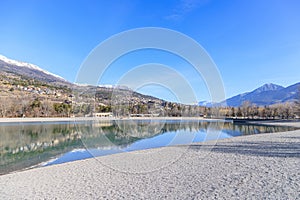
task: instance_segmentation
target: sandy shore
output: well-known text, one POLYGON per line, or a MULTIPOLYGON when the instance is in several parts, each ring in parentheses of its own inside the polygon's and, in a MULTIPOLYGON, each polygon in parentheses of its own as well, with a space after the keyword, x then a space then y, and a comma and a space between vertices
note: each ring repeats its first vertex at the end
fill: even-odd
MULTIPOLYGON (((0 176, 0 199, 135 199, 300 199, 300 130, 290 132, 254 135, 232 138, 214 142, 194 144, 190 146, 180 146, 146 150, 135 152, 118 154, 46 167, 0 176)), ((300 122, 289 125, 300 126, 300 122)))

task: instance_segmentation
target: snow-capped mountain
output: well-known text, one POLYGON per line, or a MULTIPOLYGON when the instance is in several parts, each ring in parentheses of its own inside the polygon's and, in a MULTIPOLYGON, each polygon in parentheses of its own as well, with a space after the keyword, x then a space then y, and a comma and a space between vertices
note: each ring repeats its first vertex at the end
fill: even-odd
POLYGON ((285 88, 283 87, 282 86, 270 83, 266 84, 264 84, 264 85, 258 88, 251 92, 251 93, 256 94, 257 94, 264 92, 271 91, 275 91, 285 88))
POLYGON ((227 106, 236 107, 242 106, 243 102, 247 101, 254 105, 261 106, 265 106, 289 102, 293 102, 300 98, 300 82, 287 87, 285 87, 270 83, 264 85, 250 92, 246 92, 232 97, 222 102, 216 103, 209 102, 205 101, 201 101, 197 104, 201 106, 212 107, 219 107, 219 106, 223 107, 227 106))
POLYGON ((110 100, 113 92, 119 92, 124 98, 128 96, 132 95, 134 98, 133 102, 149 102, 147 101, 163 102, 163 100, 148 95, 144 95, 133 91, 129 88, 125 86, 113 85, 108 85, 100 86, 85 84, 76 83, 74 84, 67 81, 61 77, 51 73, 35 65, 29 63, 17 61, 8 58, 0 55, 0 78, 3 78, 4 81, 0 81, 0 85, 5 85, 5 90, 8 91, 11 89, 13 90, 8 93, 13 96, 13 91, 17 86, 13 83, 22 83, 24 80, 27 84, 32 81, 30 80, 39 81, 41 85, 46 84, 44 85, 58 86, 58 88, 64 88, 63 92, 67 92, 65 90, 73 91, 73 92, 84 96, 83 98, 87 99, 91 98, 95 98, 95 96, 103 102, 100 103, 110 104, 110 100), (7 87, 4 83, 10 83, 11 85, 7 87))
POLYGON ((227 105, 236 107, 240 106, 244 103, 242 102, 248 101, 258 106, 263 106, 275 104, 280 103, 291 102, 295 101, 298 97, 299 95, 300 83, 297 83, 286 88, 275 84, 270 83, 262 86, 250 92, 245 93, 237 95, 226 100, 227 105))
POLYGON ((63 78, 57 75, 44 70, 37 66, 29 63, 23 62, 18 61, 10 59, 2 55, 0 55, 0 72, 12 73, 41 81, 43 81, 55 84, 63 85, 67 85, 71 84, 63 78))

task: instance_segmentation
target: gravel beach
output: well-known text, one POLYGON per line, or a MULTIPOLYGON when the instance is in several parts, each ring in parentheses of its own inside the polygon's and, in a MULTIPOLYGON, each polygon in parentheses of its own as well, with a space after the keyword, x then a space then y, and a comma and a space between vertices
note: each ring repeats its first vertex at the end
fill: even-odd
MULTIPOLYGON (((0 199, 300 199, 300 130, 287 132, 255 135, 238 137, 212 142, 194 144, 189 146, 183 146, 167 147, 106 156, 24 171, 0 176, 0 199)), ((287 124, 300 127, 300 123, 291 123, 287 124)))

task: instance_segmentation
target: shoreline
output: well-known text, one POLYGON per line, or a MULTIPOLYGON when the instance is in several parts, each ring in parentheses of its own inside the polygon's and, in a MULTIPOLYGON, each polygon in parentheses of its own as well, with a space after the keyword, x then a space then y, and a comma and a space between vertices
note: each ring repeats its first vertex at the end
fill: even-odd
POLYGON ((180 120, 187 121, 185 120, 196 121, 223 121, 237 123, 247 124, 270 125, 287 126, 291 126, 300 127, 300 125, 296 125, 300 123, 300 119, 290 120, 283 120, 273 119, 275 120, 265 119, 256 120, 250 119, 242 119, 226 118, 214 118, 192 117, 118 117, 63 117, 33 117, 31 118, 0 118, 0 124, 3 123, 17 123, 40 122, 69 122, 92 121, 113 121, 120 120, 124 121, 131 120, 146 120, 144 121, 151 120, 180 120))
MULTIPOLYGON (((172 199, 200 199, 223 198, 230 199, 234 198, 277 199, 295 199, 300 198, 300 189, 299 185, 300 179, 299 169, 300 161, 300 130, 285 132, 269 133, 230 138, 214 142, 196 143, 189 146, 172 146, 111 155, 83 160, 40 168, 17 172, 0 176, 0 199, 7 199, 40 198, 75 199, 81 198, 92 199, 98 198, 111 199, 127 198, 150 199, 159 199, 163 198, 172 199)), ((288 126, 300 127, 300 122, 287 122, 288 126)), ((272 125, 283 125, 282 122, 273 122, 272 125)))
POLYGON ((104 117, 74 117, 76 118, 68 117, 60 117, 46 118, 39 117, 35 118, 0 118, 0 123, 17 123, 38 122, 67 122, 88 121, 103 121, 124 120, 186 120, 211 121, 215 121, 226 120, 224 119, 214 119, 198 117, 132 117, 128 118, 104 117))

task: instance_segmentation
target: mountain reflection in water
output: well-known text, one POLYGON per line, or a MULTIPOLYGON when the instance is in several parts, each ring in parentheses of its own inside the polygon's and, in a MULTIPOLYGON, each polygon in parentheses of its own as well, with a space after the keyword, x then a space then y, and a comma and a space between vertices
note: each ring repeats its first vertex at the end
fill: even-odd
POLYGON ((180 144, 189 144, 193 142, 199 142, 232 137, 237 136, 264 133, 268 133, 294 130, 294 128, 289 127, 250 125, 238 125, 228 122, 189 121, 171 120, 167 121, 143 120, 132 121, 128 120, 122 120, 118 121, 96 121, 72 122, 24 123, 9 123, 0 125, 0 174, 5 174, 10 172, 35 166, 41 163, 44 165, 56 164, 81 159, 89 158, 93 156, 99 156, 123 152, 180 144), (217 134, 207 134, 208 128, 212 132, 217 134))

